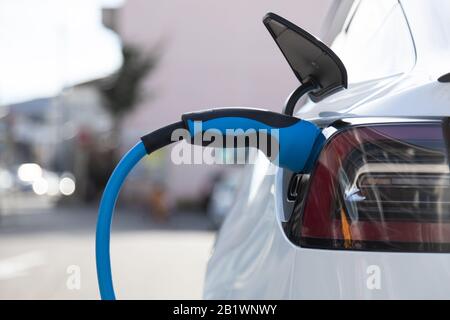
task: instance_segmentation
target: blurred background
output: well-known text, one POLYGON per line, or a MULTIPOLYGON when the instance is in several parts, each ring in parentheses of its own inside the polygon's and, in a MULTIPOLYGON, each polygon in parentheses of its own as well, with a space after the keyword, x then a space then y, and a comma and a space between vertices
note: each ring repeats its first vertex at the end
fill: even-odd
MULTIPOLYGON (((0 0, 0 299, 98 299, 94 253, 94 236, 98 202, 108 178, 121 155, 139 140, 141 136, 168 123, 179 120, 182 113, 212 107, 236 106, 257 107, 280 111, 287 96, 299 84, 261 21, 266 12, 274 11, 319 37, 332 0, 262 0, 234 1, 174 0, 161 1, 139 0, 0 0)), ((242 175, 242 167, 236 165, 208 166, 171 164, 169 147, 142 161, 129 177, 120 197, 113 227, 112 260, 117 296, 121 298, 201 298, 204 272, 213 245, 215 233, 232 203, 242 175)))

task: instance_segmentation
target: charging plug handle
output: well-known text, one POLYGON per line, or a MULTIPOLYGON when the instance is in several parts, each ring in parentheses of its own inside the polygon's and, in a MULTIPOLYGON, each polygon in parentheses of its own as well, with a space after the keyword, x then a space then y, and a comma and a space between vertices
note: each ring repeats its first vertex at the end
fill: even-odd
POLYGON ((193 144, 208 145, 203 139, 195 139, 199 134, 203 136, 207 130, 219 131, 225 139, 229 135, 236 137, 247 134, 249 130, 260 132, 265 131, 271 139, 276 138, 278 146, 278 155, 272 159, 277 165, 295 172, 302 172, 310 169, 314 158, 311 154, 316 155, 317 149, 321 147, 324 140, 320 129, 313 123, 291 116, 260 109, 244 108, 224 108, 220 109, 211 109, 198 112, 187 113, 182 116, 182 121, 155 131, 148 135, 142 137, 141 139, 148 153, 175 141, 171 141, 170 133, 175 129, 182 128, 188 130, 191 138, 189 142, 193 144))
MULTIPOLYGON (((225 138, 231 134, 235 137, 247 134, 249 129, 259 133, 264 132, 270 136, 270 141, 275 137, 278 147, 277 157, 270 158, 280 167, 285 168, 295 172, 309 171, 316 154, 317 149, 321 147, 324 140, 321 129, 312 123, 292 116, 260 109, 242 108, 224 108, 222 109, 214 109, 184 114, 182 118, 185 128, 189 131, 191 138, 190 142, 196 144, 198 140, 204 145, 203 139, 191 139, 199 134, 203 134, 208 130, 212 130, 219 131, 225 138)), ((266 147, 261 151, 268 151, 266 147)), ((257 147, 261 150, 259 142, 257 147)))

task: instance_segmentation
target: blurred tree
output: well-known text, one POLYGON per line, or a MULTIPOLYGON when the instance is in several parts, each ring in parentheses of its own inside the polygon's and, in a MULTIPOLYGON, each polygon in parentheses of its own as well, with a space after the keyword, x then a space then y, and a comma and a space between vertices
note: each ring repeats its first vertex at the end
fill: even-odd
POLYGON ((143 94, 142 85, 143 80, 155 69, 158 59, 158 54, 154 52, 149 54, 144 52, 139 48, 131 45, 124 45, 122 50, 123 56, 123 63, 120 69, 110 77, 100 82, 100 91, 103 97, 105 107, 112 117, 113 121, 112 143, 114 148, 118 147, 120 137, 122 120, 126 114, 133 110, 136 105, 143 100, 143 98, 148 96, 148 93, 143 94))

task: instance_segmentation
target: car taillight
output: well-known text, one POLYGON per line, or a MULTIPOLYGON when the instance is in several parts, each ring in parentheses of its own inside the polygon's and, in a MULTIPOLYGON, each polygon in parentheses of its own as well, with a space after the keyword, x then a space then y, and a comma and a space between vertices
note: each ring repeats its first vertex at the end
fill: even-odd
POLYGON ((447 156, 447 150, 441 122, 427 123, 389 124, 349 128, 335 134, 326 144, 318 160, 311 177, 308 191, 303 204, 299 241, 301 246, 334 249, 442 252, 450 252, 450 174, 447 156))

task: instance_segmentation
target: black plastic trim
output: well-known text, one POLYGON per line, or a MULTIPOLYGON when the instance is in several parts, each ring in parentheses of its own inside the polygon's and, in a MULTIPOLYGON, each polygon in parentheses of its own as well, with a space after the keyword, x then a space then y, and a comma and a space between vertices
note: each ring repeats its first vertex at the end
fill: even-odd
POLYGON ((442 126, 443 134, 445 141, 447 152, 446 157, 447 155, 447 161, 449 164, 450 166, 450 118, 448 117, 446 118, 444 118, 443 121, 442 126))
POLYGON ((445 74, 438 78, 438 82, 445 83, 450 83, 450 73, 446 73, 448 74, 445 74))
POLYGON ((146 150, 147 154, 149 154, 176 141, 171 141, 173 131, 180 129, 186 129, 183 122, 179 120, 179 122, 174 123, 164 127, 156 130, 142 137, 141 138, 141 142, 142 141, 146 150))
POLYGON ((230 117, 240 117, 255 120, 275 128, 279 128, 288 127, 295 124, 301 120, 301 119, 283 114, 260 109, 244 108, 221 108, 219 109, 213 109, 183 114, 182 119, 186 126, 188 120, 195 121, 206 121, 219 118, 230 117))

